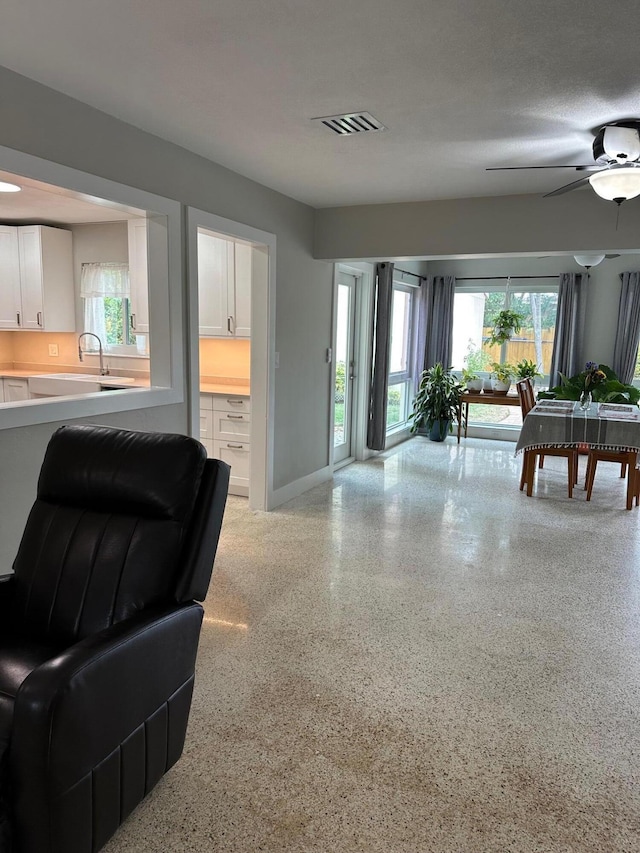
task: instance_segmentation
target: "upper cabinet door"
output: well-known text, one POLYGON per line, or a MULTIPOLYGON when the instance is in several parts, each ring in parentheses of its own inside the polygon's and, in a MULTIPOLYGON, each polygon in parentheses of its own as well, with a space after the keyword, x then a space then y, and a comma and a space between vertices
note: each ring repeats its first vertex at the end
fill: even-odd
POLYGON ((17 227, 0 225, 0 328, 7 329, 20 329, 21 315, 21 298, 17 227))
POLYGON ((22 313, 21 328, 27 330, 66 332, 75 332, 75 303, 73 279, 72 237, 71 231, 48 226, 35 225, 17 227, 18 235, 22 313))
POLYGON ((251 338, 251 292, 253 273, 253 255, 254 251, 250 244, 236 242, 235 247, 235 282, 233 298, 232 322, 232 328, 236 337, 251 338))
POLYGON ((44 326, 43 270, 41 235, 40 230, 41 226, 21 226, 18 231, 21 285, 22 285, 22 320, 21 327, 26 330, 42 330, 44 326))
POLYGON ((149 321, 148 298, 149 285, 148 276, 148 250, 147 227, 146 219, 128 220, 128 240, 131 314, 131 328, 134 333, 149 334, 149 321))
POLYGON ((227 337, 233 334, 231 307, 234 303, 229 300, 229 282, 233 283, 234 246, 232 242, 205 232, 198 231, 198 281, 199 303, 199 334, 204 337, 227 337))

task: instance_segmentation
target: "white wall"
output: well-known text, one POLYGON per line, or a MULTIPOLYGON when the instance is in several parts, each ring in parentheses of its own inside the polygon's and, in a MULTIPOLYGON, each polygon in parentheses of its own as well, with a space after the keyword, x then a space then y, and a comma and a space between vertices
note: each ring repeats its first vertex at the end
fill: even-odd
MULTIPOLYGON (((312 259, 314 210, 241 176, 10 71, 0 68, 0 116, 5 146, 172 199, 275 234, 277 238, 276 323, 276 349, 280 354, 280 368, 276 371, 275 410, 274 488, 282 487, 328 465, 329 427, 327 415, 330 398, 329 370, 324 353, 330 341, 333 265, 312 259)), ((0 557, 10 565, 35 489, 37 474, 47 440, 57 423, 4 431, 0 437, 0 480, 2 484, 0 514, 0 557)), ((101 421, 132 427, 187 431, 187 402, 183 404, 104 417, 101 421)), ((171 284, 186 290, 186 279, 171 284)))

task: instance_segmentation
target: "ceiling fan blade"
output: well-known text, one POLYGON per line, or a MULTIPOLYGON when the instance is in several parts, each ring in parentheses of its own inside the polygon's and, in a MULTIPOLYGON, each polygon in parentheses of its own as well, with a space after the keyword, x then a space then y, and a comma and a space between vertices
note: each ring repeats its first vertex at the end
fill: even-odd
POLYGON ((486 170, 489 171, 521 170, 544 169, 564 169, 587 170, 598 170, 602 169, 602 165, 595 164, 583 165, 578 165, 574 164, 570 165, 542 165, 513 167, 487 167, 486 170))
POLYGON ((544 195, 543 198, 547 198, 557 196, 568 192, 578 188, 587 184, 590 178, 586 176, 576 181, 572 182, 544 195))

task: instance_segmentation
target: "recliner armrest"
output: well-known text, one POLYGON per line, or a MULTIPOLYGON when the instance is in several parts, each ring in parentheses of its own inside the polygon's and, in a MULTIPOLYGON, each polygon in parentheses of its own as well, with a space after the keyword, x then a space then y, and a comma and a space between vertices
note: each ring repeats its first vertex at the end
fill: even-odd
POLYGON ((128 813, 181 754, 189 707, 203 609, 195 601, 182 606, 146 611, 80 642, 35 669, 24 682, 16 696, 10 761, 15 787, 15 805, 23 853, 48 853, 56 848, 71 852, 88 850, 95 841, 96 827, 73 824, 74 816, 87 801, 83 789, 88 785, 91 818, 92 787, 98 782, 95 769, 104 766, 107 780, 114 776, 109 763, 117 762, 119 778, 125 773, 120 767, 127 745, 141 754, 143 780, 134 784, 142 789, 140 797, 118 792, 119 814, 96 817, 108 826, 97 831, 106 840, 128 813), (147 739, 153 740, 153 726, 164 725, 164 760, 148 746, 147 739), (70 841, 66 836, 68 819, 74 832, 70 841), (178 703, 170 700, 181 691, 178 703), (130 808, 121 802, 130 797, 130 808))

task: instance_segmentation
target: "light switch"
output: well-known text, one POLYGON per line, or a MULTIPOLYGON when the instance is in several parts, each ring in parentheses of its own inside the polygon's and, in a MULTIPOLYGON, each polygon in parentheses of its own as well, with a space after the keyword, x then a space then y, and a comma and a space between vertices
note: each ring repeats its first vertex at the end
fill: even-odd
POLYGON ((51 342, 48 346, 48 350, 49 356, 53 357, 57 357, 59 355, 59 351, 58 344, 52 343, 51 342))

